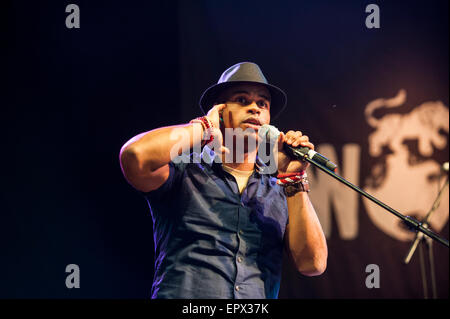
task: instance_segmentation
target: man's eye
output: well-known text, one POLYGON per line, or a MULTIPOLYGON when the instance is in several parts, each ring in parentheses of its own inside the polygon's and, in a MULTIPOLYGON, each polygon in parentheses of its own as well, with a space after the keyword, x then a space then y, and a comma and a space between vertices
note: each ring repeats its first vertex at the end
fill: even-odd
POLYGON ((238 97, 237 99, 236 97, 236 101, 241 104, 246 105, 247 105, 247 101, 246 99, 242 97, 238 97))
POLYGON ((258 104, 259 107, 267 107, 267 103, 264 101, 259 101, 258 104))

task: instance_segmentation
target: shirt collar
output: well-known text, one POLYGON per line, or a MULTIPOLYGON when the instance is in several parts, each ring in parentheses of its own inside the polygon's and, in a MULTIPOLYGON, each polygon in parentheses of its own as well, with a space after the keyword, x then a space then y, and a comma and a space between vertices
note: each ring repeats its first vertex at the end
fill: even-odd
MULTIPOLYGON (((221 157, 217 154, 207 145, 205 145, 201 153, 201 158, 202 162, 203 162, 211 167, 215 165, 220 165, 221 167, 222 161, 221 157)), ((256 158, 255 166, 256 170, 256 173, 261 174, 261 175, 266 174, 267 166, 257 155, 256 158)))

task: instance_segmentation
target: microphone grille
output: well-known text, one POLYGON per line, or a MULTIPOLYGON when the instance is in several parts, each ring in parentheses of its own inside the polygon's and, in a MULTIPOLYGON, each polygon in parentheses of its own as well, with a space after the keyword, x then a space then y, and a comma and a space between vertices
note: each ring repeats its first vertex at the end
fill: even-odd
POLYGON ((258 134, 263 140, 266 139, 272 142, 278 139, 280 132, 276 127, 268 124, 265 124, 261 126, 258 131, 258 134))

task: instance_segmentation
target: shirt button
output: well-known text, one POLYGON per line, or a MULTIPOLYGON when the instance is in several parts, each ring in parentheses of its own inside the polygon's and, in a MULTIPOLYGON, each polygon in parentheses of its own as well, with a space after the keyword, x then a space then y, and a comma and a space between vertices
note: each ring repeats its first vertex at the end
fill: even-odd
POLYGON ((235 288, 236 291, 239 291, 241 289, 240 286, 236 285, 235 288))
POLYGON ((239 256, 237 259, 237 262, 241 263, 243 260, 243 258, 239 256))

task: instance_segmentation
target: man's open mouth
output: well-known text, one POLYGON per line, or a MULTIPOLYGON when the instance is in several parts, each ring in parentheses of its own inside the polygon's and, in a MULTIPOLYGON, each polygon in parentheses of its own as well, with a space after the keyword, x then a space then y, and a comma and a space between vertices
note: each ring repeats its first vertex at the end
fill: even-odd
POLYGON ((244 119, 243 123, 252 124, 252 125, 261 126, 261 125, 260 121, 256 118, 249 118, 245 120, 244 119))

